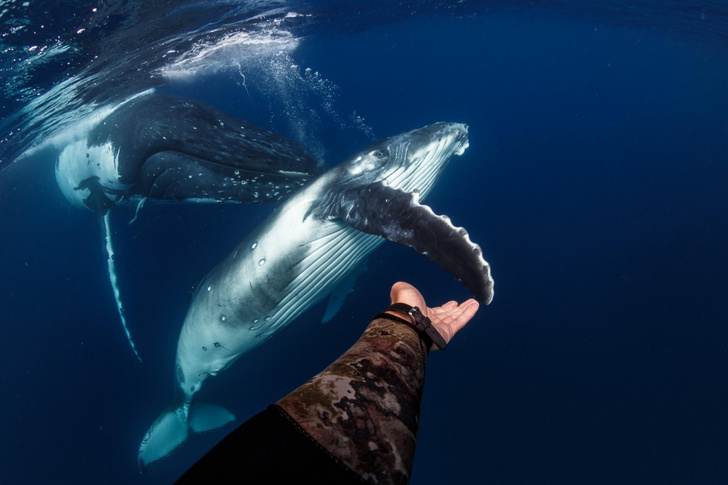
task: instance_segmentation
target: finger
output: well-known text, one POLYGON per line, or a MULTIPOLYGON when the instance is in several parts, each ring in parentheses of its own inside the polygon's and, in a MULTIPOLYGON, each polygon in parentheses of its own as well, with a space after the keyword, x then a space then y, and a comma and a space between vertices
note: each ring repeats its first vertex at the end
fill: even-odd
POLYGON ((460 305, 457 310, 457 320, 465 320, 465 323, 474 317, 480 306, 480 305, 477 301, 473 299, 469 299, 464 302, 460 305))
POLYGON ((444 304, 439 307, 443 309, 448 309, 457 307, 458 305, 458 303, 456 301, 452 300, 444 304))
POLYGON ((466 315, 466 318, 471 318, 477 310, 479 306, 476 300, 470 299, 460 304, 454 301, 449 302, 441 306, 430 309, 432 315, 445 321, 458 319, 466 315))
POLYGON ((453 315, 454 319, 447 323, 451 338, 459 331, 470 321, 475 314, 477 310, 477 306, 473 307, 473 305, 466 305, 464 308, 461 306, 457 315, 453 315))
POLYGON ((443 336, 447 342, 472 319, 479 307, 479 303, 473 299, 469 299, 459 305, 455 308, 448 309, 438 308, 432 319, 433 324, 443 336))

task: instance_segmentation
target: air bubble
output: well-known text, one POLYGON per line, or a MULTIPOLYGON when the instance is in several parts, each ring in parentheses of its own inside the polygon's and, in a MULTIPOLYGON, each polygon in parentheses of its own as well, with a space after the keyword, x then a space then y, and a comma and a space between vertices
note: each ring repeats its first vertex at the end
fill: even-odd
POLYGON ((256 249, 258 245, 258 244, 259 243, 255 242, 251 245, 251 249, 256 249))
POLYGON ((266 263, 266 259, 264 258, 263 258, 261 259, 260 259, 258 263, 260 265, 258 266, 262 266, 266 263))
POLYGON ((226 316, 224 315, 222 315, 220 319, 222 322, 226 321, 226 316))

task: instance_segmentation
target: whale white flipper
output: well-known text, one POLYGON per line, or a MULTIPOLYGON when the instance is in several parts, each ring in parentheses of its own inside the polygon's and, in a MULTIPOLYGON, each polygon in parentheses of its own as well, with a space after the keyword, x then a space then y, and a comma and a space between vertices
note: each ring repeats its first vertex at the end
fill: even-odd
POLYGON ((108 274, 117 307, 118 313, 125 333, 129 343, 137 359, 141 362, 142 359, 133 341, 130 330, 126 321, 117 275, 114 250, 113 248, 110 218, 111 211, 107 211, 103 217, 103 229, 105 244, 105 250, 107 258, 107 264, 108 274))

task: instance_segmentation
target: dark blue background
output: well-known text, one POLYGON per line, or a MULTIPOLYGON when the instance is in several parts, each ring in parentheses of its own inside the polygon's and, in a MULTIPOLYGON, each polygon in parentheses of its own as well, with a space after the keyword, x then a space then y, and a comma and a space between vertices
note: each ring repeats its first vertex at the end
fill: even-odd
MULTIPOLYGON (((728 394, 724 388, 728 361, 728 190, 728 66, 724 49, 660 30, 578 19, 544 11, 487 12, 468 18, 424 16, 350 33, 335 31, 308 36, 292 57, 338 86, 337 111, 362 115, 379 138, 438 121, 459 121, 470 125, 470 148, 452 163, 426 203, 467 229, 492 264, 496 298, 456 337, 447 352, 433 355, 429 363, 413 483, 555 483, 564 484, 725 483, 728 479, 728 394)), ((132 209, 115 214, 118 263, 128 319, 144 362, 135 362, 118 322, 102 256, 98 223, 91 214, 68 207, 56 187, 44 153, 22 166, 11 167, 0 179, 0 252, 3 361, 0 469, 7 483, 169 483, 223 434, 199 435, 144 476, 136 470, 135 453, 144 431, 172 397, 174 345, 193 287, 272 208, 244 206, 146 207, 131 227, 132 209)), ((368 269, 334 322, 319 324, 324 306, 314 307, 281 335, 208 382, 199 397, 229 406, 242 420, 314 374, 353 343, 371 316, 386 305, 390 283, 403 278, 419 287, 432 305, 469 296, 455 280, 410 250, 387 243, 371 256, 368 269)), ((205 99, 254 122, 292 133, 290 126, 272 117, 261 87, 242 94, 239 85, 218 78, 200 86, 172 83, 164 89, 205 99)), ((329 166, 357 151, 371 141, 362 133, 322 119, 316 134, 329 166)))

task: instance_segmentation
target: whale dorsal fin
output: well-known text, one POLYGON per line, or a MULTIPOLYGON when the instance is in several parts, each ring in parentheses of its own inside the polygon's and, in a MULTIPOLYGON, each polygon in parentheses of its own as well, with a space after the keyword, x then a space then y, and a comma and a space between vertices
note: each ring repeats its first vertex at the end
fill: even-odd
POLYGON ((430 207, 420 204, 418 191, 410 193, 377 183, 344 188, 328 199, 326 204, 320 204, 310 210, 310 214, 316 217, 341 220, 352 227, 363 232, 381 236, 390 241, 414 248, 419 254, 424 254, 463 283, 480 303, 488 304, 493 298, 493 281, 490 274, 490 267, 483 257, 480 247, 471 241, 466 229, 454 226, 448 217, 435 214, 430 207))

